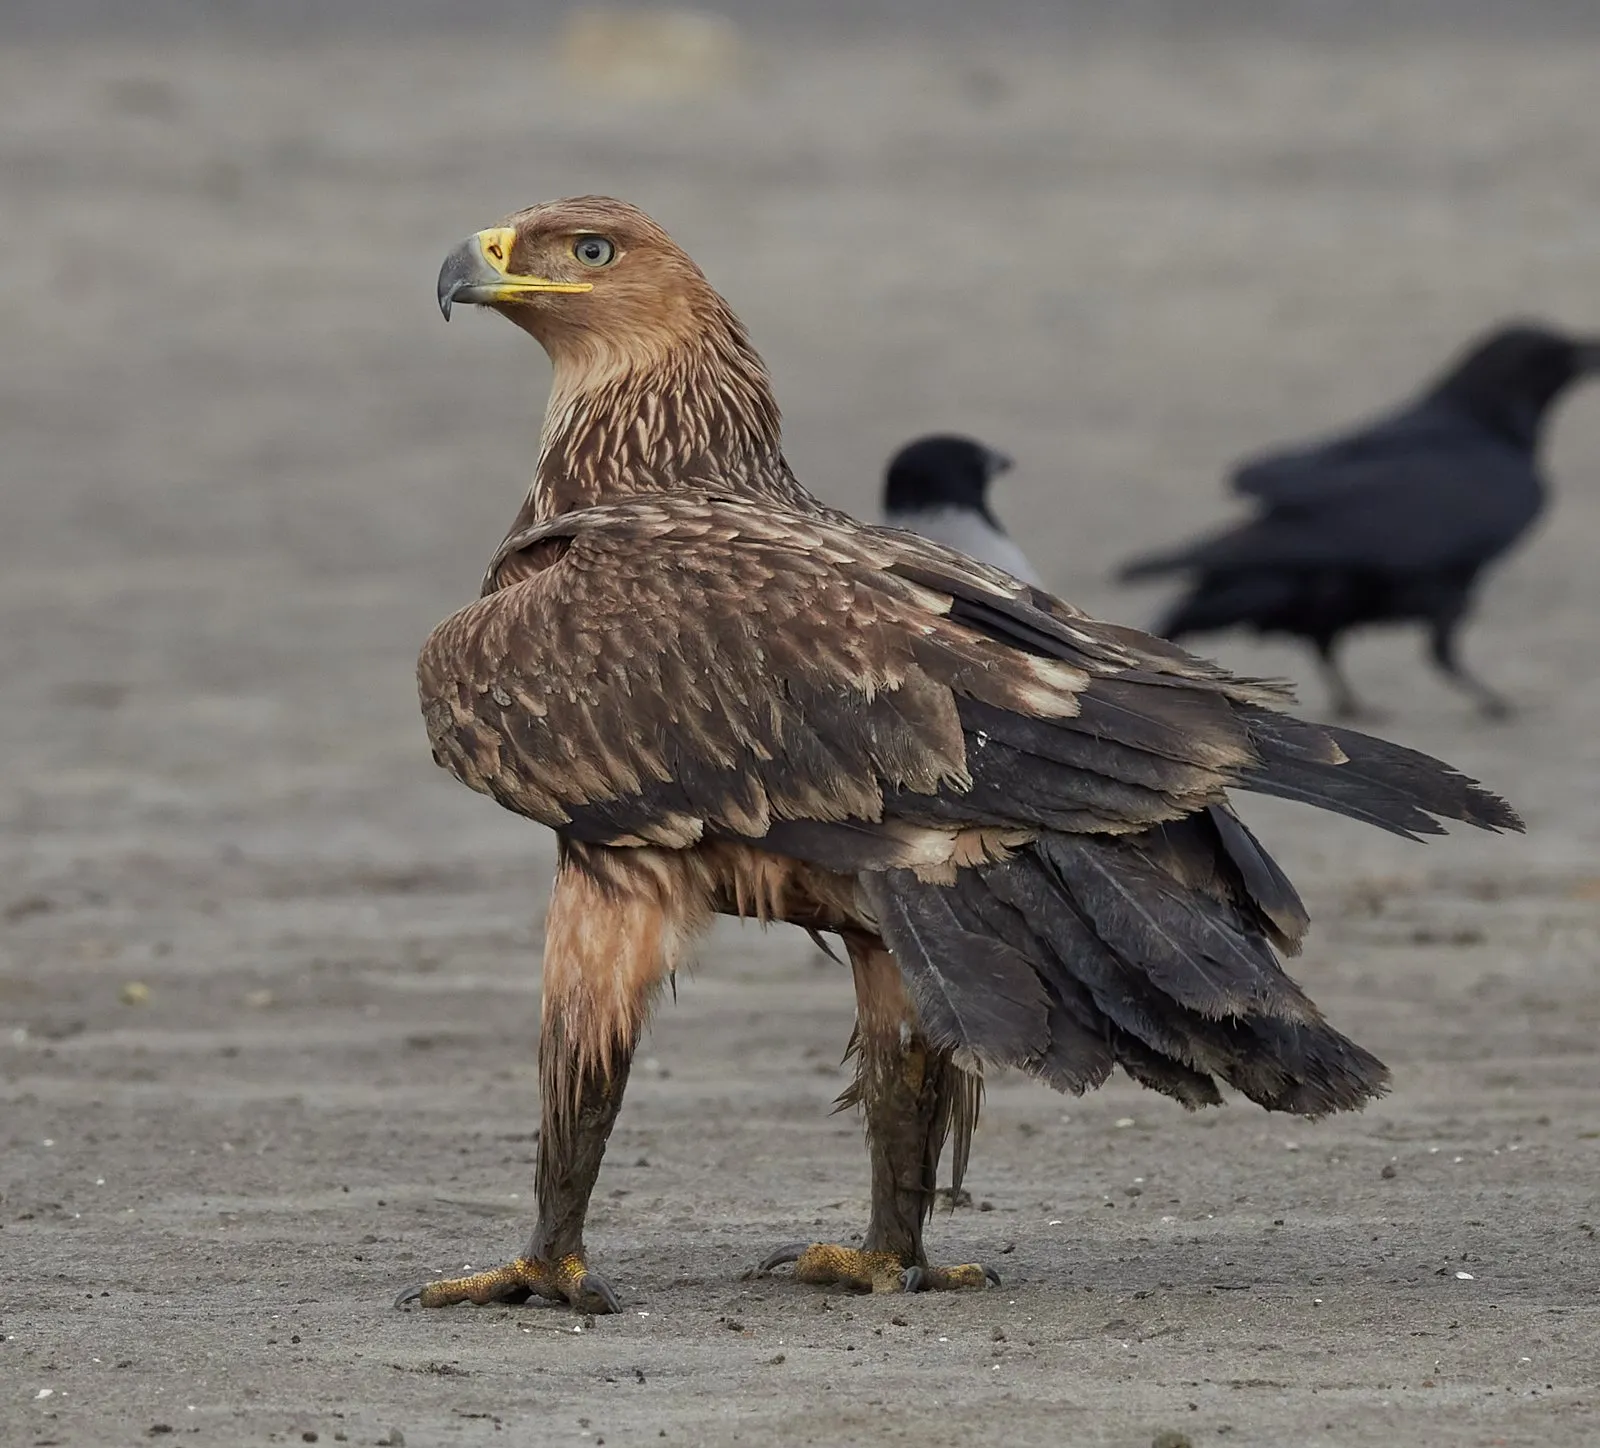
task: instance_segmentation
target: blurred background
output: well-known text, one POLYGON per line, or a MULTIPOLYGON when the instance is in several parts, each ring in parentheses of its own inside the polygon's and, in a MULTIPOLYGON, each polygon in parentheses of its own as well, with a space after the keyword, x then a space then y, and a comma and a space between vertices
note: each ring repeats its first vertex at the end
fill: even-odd
MULTIPOLYGON (((967 430, 1016 458, 993 501, 1053 587, 1096 614, 1146 623, 1159 599, 1112 583, 1116 562, 1234 515, 1222 478, 1240 455, 1335 429, 1408 395, 1483 327, 1512 315, 1600 328, 1600 11, 1588 0, 1359 0, 744 4, 644 12, 490 0, 10 0, 0 11, 0 627, 4 952, 9 1202, 77 1203, 83 1171, 37 1146, 92 1106, 102 1142, 124 1141, 126 1201, 162 1204, 204 1258, 211 1223, 160 1162, 161 1149, 273 1141, 212 1186, 259 1197, 263 1261, 319 1249, 270 1206, 293 1184, 424 1203, 492 1111, 472 1064, 488 1046, 517 1086, 492 1108, 532 1124, 535 963, 551 840, 460 788, 431 765, 411 683, 416 649, 435 622, 469 598, 530 477, 549 370, 527 337, 487 314, 439 321, 433 279, 449 246, 530 201, 586 191, 621 195, 655 214, 734 303, 774 373, 796 471, 822 497, 870 515, 888 454, 919 431, 967 430)), ((1360 637, 1347 660, 1359 688, 1395 711, 1384 733, 1446 757, 1506 793, 1530 819, 1527 840, 1457 839, 1424 852, 1295 810, 1252 809, 1325 925, 1302 968, 1320 1002, 1399 1066, 1435 1125, 1463 1100, 1459 1061, 1493 1055, 1568 1104, 1593 1072, 1600 782, 1600 392, 1576 391, 1549 429, 1552 511, 1487 589, 1466 655, 1526 713, 1494 727, 1422 669, 1416 633, 1360 637)), ((738 1087, 741 1108, 789 1087, 762 1077, 808 1019, 833 1060, 849 1026, 848 991, 818 975, 802 935, 741 933, 713 949, 704 983, 657 1030, 678 1077, 636 1076, 631 1131, 738 1087)), ((1312 712, 1324 698, 1299 650, 1229 638, 1213 646, 1235 668, 1297 678, 1312 712)), ((507 1147, 472 1189, 511 1190, 527 1150, 507 1147)), ((485 1224, 441 1221, 419 1265, 485 1224)), ((774 1165, 760 1189, 781 1199, 818 1190, 774 1165)), ((839 1081, 820 1078, 795 1114, 810 1130, 839 1081)), ((1056 1109, 1020 1087, 995 1112, 1056 1109)), ((5 1234, 50 1261, 58 1239, 5 1234)))
MULTIPOLYGON (((6 337, 0 372, 5 484, 0 509, 11 814, 46 853, 90 819, 100 840, 168 818, 200 850, 281 817, 284 850, 301 852, 307 806, 330 841, 422 814, 436 830, 512 828, 429 772, 410 698, 413 649, 437 619, 469 595, 531 472, 547 366, 519 333, 479 314, 442 326, 431 293, 438 260, 454 239, 536 199, 597 190, 632 199, 660 218, 735 303, 774 372, 797 471, 825 499, 870 512, 884 459, 914 432, 967 430, 1016 457, 996 506, 1058 592, 1093 611, 1141 623, 1155 616, 1159 595, 1112 586, 1114 562, 1233 515, 1222 474, 1242 453, 1329 430, 1399 399, 1495 319, 1533 314, 1578 329, 1600 323, 1600 152, 1588 114, 1600 23, 1592 6, 1316 3, 1001 4, 977 18, 958 5, 732 5, 717 12, 599 10, 547 4, 157 3, 131 10, 70 0, 8 6, 0 20, 0 152, 6 337)), ((1600 399, 1578 392, 1552 426, 1553 516, 1490 587, 1466 653, 1529 711, 1512 731, 1487 731, 1417 661, 1416 633, 1359 638, 1348 660, 1358 686, 1399 711, 1394 731, 1494 778, 1568 848, 1593 841, 1596 581, 1589 561, 1600 534, 1600 399), (1553 767, 1507 779, 1505 755, 1553 767)), ((1297 650, 1217 641, 1230 663, 1306 679, 1297 650)))

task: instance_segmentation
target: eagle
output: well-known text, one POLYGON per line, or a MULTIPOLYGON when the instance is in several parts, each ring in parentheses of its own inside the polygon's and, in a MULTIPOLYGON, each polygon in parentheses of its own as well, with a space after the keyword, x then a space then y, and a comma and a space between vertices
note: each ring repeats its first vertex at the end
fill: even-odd
POLYGON ((860 522, 807 492, 783 458, 779 411, 765 367, 731 308, 657 223, 623 201, 588 196, 535 205, 460 243, 440 269, 438 302, 496 310, 540 342, 554 369, 534 480, 473 601, 432 632, 417 665, 421 707, 436 761, 467 786, 556 832, 559 853, 545 936, 538 1057, 542 1099, 533 1236, 521 1254, 498 1268, 408 1289, 398 1301, 430 1307, 545 1297, 594 1313, 619 1310, 618 1294, 588 1262, 586 1210, 652 1002, 718 913, 839 936, 855 985, 854 1078, 841 1100, 862 1108, 871 1169, 870 1215, 861 1244, 792 1242, 765 1259, 805 1282, 881 1292, 980 1287, 999 1279, 983 1264, 930 1264, 922 1241, 946 1144, 960 1188, 987 1068, 1017 1067, 1069 1093, 1100 1086, 1115 1068, 1192 1108, 1219 1103, 1223 1084, 1270 1109, 1312 1116, 1359 1106, 1385 1089, 1385 1066, 1330 1026, 1278 960, 1297 949, 1309 921, 1294 887, 1228 803, 1233 789, 1297 800, 1412 838, 1440 832, 1443 818, 1497 830, 1522 827, 1511 807, 1441 762, 1382 740, 1293 718, 1282 685, 1242 678, 1133 629, 1100 622, 1029 584, 933 541, 860 522))

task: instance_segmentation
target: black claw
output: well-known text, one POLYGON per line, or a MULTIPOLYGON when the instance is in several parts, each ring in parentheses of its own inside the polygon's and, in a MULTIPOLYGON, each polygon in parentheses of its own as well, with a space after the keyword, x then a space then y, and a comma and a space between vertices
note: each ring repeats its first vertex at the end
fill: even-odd
POLYGON ((797 1242, 780 1246, 771 1253, 760 1263, 758 1271, 765 1272, 779 1265, 797 1262, 811 1244, 804 1242, 797 1242))
POLYGON ((420 1300, 425 1288, 421 1283, 403 1290, 396 1298, 393 1305, 395 1309, 400 1309, 420 1300))
POLYGON ((589 1273, 583 1279, 580 1295, 586 1298, 598 1299, 600 1307, 590 1306, 579 1310, 617 1314, 622 1310, 620 1300, 611 1285, 602 1277, 597 1274, 589 1273))
POLYGON ((992 1286, 997 1287, 1002 1285, 1001 1278, 997 1271, 992 1268, 985 1266, 983 1270, 985 1278, 992 1286))

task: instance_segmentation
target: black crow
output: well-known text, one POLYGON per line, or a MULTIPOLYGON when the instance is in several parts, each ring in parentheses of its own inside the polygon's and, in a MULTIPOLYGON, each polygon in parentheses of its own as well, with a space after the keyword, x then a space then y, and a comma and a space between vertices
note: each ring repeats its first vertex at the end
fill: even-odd
POLYGON ((1337 714, 1350 717, 1362 710, 1335 657, 1342 635, 1354 626, 1391 621, 1418 621, 1429 627, 1431 658, 1448 680, 1469 694, 1490 717, 1510 714, 1510 704, 1464 668, 1455 643, 1482 570, 1521 537, 1543 508, 1546 488, 1536 459, 1543 420, 1550 405, 1580 376, 1600 372, 1600 339, 1574 339, 1538 325, 1511 325, 1482 338, 1413 403, 1356 431, 1308 447, 1269 454, 1242 464, 1232 476, 1233 489, 1259 505, 1255 518, 1175 550, 1136 559, 1120 572, 1125 581, 1178 571, 1194 575, 1192 587, 1156 627, 1169 639, 1241 625, 1304 638, 1314 647, 1337 714))
POLYGON ((956 435, 929 435, 907 444, 890 460, 885 479, 883 513, 887 525, 911 531, 997 567, 1032 585, 1042 586, 1042 580, 1015 542, 1008 536, 988 505, 988 486, 993 478, 1013 466, 1011 458, 972 439, 956 435))

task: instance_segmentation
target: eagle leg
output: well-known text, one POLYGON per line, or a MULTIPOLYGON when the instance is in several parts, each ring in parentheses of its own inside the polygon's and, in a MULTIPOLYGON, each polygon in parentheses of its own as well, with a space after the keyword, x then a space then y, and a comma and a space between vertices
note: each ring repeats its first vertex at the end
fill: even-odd
POLYGON ((634 1052, 655 993, 676 964, 677 951, 710 913, 663 851, 593 849, 564 847, 547 923, 539 1053, 543 1114, 536 1171, 538 1222, 524 1254, 499 1268, 408 1289, 396 1303, 438 1308, 462 1303, 523 1302, 534 1296, 564 1301, 586 1313, 617 1313, 621 1303, 609 1283, 588 1269, 584 1244, 584 1221, 610 1132, 620 1110, 634 1052))
MULTIPOLYGON (((546 1090, 536 1175, 539 1221, 523 1254, 503 1266, 410 1289, 397 1300, 396 1306, 447 1307, 466 1302, 482 1305, 498 1302, 520 1304, 534 1297, 566 1302, 581 1313, 608 1314, 622 1310, 616 1292, 604 1278, 588 1269, 583 1238, 584 1220, 610 1132, 622 1104, 634 1044, 630 1040, 625 1051, 615 1050, 608 1069, 586 1072, 575 1091, 576 1100, 563 1101, 546 1090)), ((559 1015, 552 1016, 547 1006, 541 1041, 541 1066, 563 1034, 559 1015)))
POLYGON ((853 934, 845 936, 857 992, 858 1022, 851 1048, 857 1058, 857 1077, 840 1099, 841 1108, 859 1103, 864 1109, 871 1170, 871 1218, 861 1248, 829 1243, 792 1243, 778 1249, 762 1261, 762 1272, 792 1261, 797 1281, 873 1292, 922 1291, 998 1285, 999 1276, 979 1263, 940 1268, 927 1263, 921 1229, 933 1210, 939 1161, 947 1135, 956 1134, 954 1174, 957 1192, 978 1107, 979 1081, 956 1065, 949 1051, 935 1047, 921 1034, 897 964, 880 940, 853 934))

